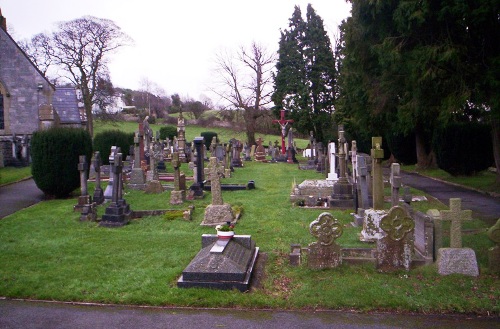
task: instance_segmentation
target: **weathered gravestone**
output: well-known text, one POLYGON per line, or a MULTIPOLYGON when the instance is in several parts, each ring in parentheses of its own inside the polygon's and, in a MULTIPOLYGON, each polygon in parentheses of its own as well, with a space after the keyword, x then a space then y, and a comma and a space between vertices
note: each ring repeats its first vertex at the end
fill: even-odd
POLYGON ((241 152, 243 148, 243 147, 242 143, 238 140, 234 139, 232 141, 232 155, 231 166, 234 167, 243 167, 243 165, 241 157, 241 152))
POLYGON ((339 179, 334 183, 333 188, 333 192, 329 200, 330 207, 345 208, 354 208, 353 185, 349 181, 347 176, 345 146, 346 142, 344 134, 343 126, 339 126, 339 140, 338 138, 339 151, 337 154, 339 160, 339 164, 340 172, 339 179))
POLYGON ((136 132, 134 139, 134 160, 129 182, 128 187, 135 190, 144 190, 146 185, 145 184, 145 177, 144 172, 141 167, 140 148, 140 144, 141 140, 139 132, 136 132))
POLYGON ((479 272, 475 252, 469 248, 462 248, 462 240, 461 233, 463 221, 471 219, 472 211, 470 210, 461 210, 461 199, 457 198, 450 198, 450 210, 444 211, 440 211, 441 220, 451 220, 450 235, 450 248, 442 248, 438 250, 437 261, 438 269, 438 273, 442 275, 447 275, 457 273, 472 276, 478 276, 479 272))
POLYGON ((175 190, 171 191, 170 204, 176 205, 181 204, 185 201, 185 177, 182 177, 180 170, 180 161, 178 152, 173 152, 172 157, 171 163, 173 167, 174 171, 174 189, 175 190), (184 179, 184 182, 181 181, 184 179))
POLYGON ((211 184, 212 204, 208 205, 205 210, 204 220, 200 225, 205 225, 212 226, 230 222, 234 220, 234 215, 230 204, 224 204, 222 197, 222 191, 220 181, 220 177, 222 174, 223 167, 218 163, 217 158, 211 156, 209 167, 211 184))
POLYGON ((195 150, 194 169, 194 183, 190 186, 190 190, 193 197, 199 198, 203 198, 204 194, 203 186, 204 184, 203 155, 204 143, 204 137, 195 137, 193 142, 195 150))
POLYGON ((490 240, 494 242, 496 245, 488 250, 489 266, 490 271, 494 273, 500 273, 500 218, 493 227, 488 230, 487 234, 490 240))
POLYGON ((101 187, 101 168, 102 162, 99 150, 94 153, 93 163, 93 167, 95 171, 95 187, 93 197, 94 202, 98 205, 102 204, 104 201, 104 193, 101 187))
POLYGON ((184 270, 177 284, 180 288, 199 287, 218 289, 237 289, 243 292, 249 290, 250 286, 251 277, 258 254, 259 249, 249 235, 236 235, 229 240, 221 240, 215 235, 204 234, 202 237, 202 249, 184 270))
POLYGON ((85 155, 79 155, 78 171, 80 172, 80 179, 81 195, 79 196, 77 205, 74 206, 74 211, 82 212, 83 206, 91 203, 91 196, 88 194, 87 173, 88 164, 85 155))
POLYGON ((383 216, 380 222, 380 227, 383 232, 383 236, 377 240, 377 259, 376 266, 379 271, 384 272, 390 272, 405 269, 403 270, 409 271, 412 259, 411 258, 414 246, 412 238, 415 224, 412 218, 408 216, 405 210, 399 206, 392 207, 387 215, 383 216))
POLYGON ((340 246, 335 243, 335 240, 341 236, 343 232, 343 227, 330 213, 324 212, 318 216, 318 218, 311 223, 309 229, 311 234, 316 237, 319 241, 309 244, 307 261, 308 267, 316 269, 330 268, 334 268, 342 264, 342 254, 340 246))
POLYGON ((261 138, 260 137, 257 141, 257 146, 255 152, 255 161, 264 162, 266 162, 266 156, 265 149, 263 145, 263 142, 261 138))
POLYGON ((400 165, 397 163, 392 163, 391 166, 390 182, 391 186, 391 204, 393 207, 398 205, 399 203, 399 190, 402 184, 401 176, 400 175, 400 165))

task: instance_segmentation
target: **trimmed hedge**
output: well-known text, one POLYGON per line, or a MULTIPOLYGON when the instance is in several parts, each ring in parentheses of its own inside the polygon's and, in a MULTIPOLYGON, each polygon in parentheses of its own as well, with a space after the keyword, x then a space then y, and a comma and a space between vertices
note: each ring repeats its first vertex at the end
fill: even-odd
POLYGON ((159 131, 160 133, 160 139, 162 140, 166 140, 167 138, 171 140, 173 140, 173 138, 177 136, 177 126, 167 125, 166 126, 162 126, 159 131))
POLYGON ((109 164, 109 157, 111 150, 111 146, 116 146, 120 147, 122 154, 124 160, 129 154, 130 146, 134 144, 134 133, 127 133, 117 130, 108 130, 100 133, 96 134, 94 138, 93 145, 94 151, 99 151, 102 159, 102 163, 106 165, 109 164))
POLYGON ((415 134, 411 133, 406 136, 402 134, 398 133, 387 133, 386 138, 389 150, 392 153, 399 163, 406 165, 411 165, 417 163, 416 147, 416 143, 415 134))
POLYGON ((218 134, 215 132, 208 131, 206 132, 201 132, 201 137, 204 137, 204 143, 207 150, 209 149, 213 138, 215 136, 217 141, 219 140, 218 138, 218 134))
POLYGON ((476 122, 461 122, 459 123, 451 123, 444 127, 436 130, 433 139, 433 148, 436 154, 437 163, 440 168, 452 175, 471 175, 486 169, 494 163, 491 136, 491 127, 485 124, 476 122))
POLYGON ((32 172, 33 178, 37 186, 41 190, 48 196, 53 196, 57 198, 64 198, 80 186, 80 175, 78 170, 79 156, 85 155, 89 164, 92 154, 92 141, 88 132, 82 129, 70 128, 51 128, 51 129, 35 132, 31 141, 32 153, 32 172))

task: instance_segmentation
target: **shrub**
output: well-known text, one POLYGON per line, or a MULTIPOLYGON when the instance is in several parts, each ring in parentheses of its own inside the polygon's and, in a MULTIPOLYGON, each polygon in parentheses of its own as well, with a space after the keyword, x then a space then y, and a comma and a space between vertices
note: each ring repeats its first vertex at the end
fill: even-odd
POLYGON ((478 122, 452 123, 442 128, 436 130, 433 140, 433 147, 436 154, 437 163, 440 168, 453 175, 470 175, 487 169, 493 162, 491 131, 489 126, 478 122))
POLYGON ((212 132, 209 131, 205 132, 201 132, 201 137, 204 137, 204 142, 206 149, 209 149, 213 138, 215 135, 217 142, 218 140, 218 135, 216 132, 212 132))
POLYGON ((177 128, 176 126, 168 125, 166 126, 162 126, 159 131, 160 131, 160 139, 165 140, 168 138, 168 139, 173 140, 174 136, 177 136, 177 128))
POLYGON ((68 128, 52 128, 47 130, 35 132, 31 141, 32 151, 32 172, 33 178, 37 186, 41 190, 48 196, 54 196, 57 198, 62 198, 67 196, 73 191, 80 186, 80 177, 78 169, 79 155, 85 155, 89 164, 92 154, 92 141, 88 132, 82 129, 68 128))
POLYGON ((411 133, 405 136, 405 135, 398 133, 387 133, 386 136, 388 147, 390 151, 398 161, 402 164, 408 165, 417 163, 415 134, 411 133))
POLYGON ((120 147, 122 154, 124 160, 128 154, 129 155, 130 146, 134 144, 134 133, 127 133, 117 130, 108 130, 100 133, 96 134, 94 138, 93 145, 94 151, 99 151, 103 162, 103 164, 109 164, 109 157, 111 150, 111 146, 116 146, 120 147))

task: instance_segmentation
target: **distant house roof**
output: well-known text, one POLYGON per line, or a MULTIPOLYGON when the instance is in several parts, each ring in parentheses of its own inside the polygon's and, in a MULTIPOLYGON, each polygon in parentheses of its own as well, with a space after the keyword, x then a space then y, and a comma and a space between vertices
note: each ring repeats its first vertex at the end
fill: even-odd
POLYGON ((81 124, 82 122, 81 114, 79 109, 77 95, 75 88, 69 87, 56 87, 56 89, 53 98, 53 105, 59 117, 61 124, 81 124))

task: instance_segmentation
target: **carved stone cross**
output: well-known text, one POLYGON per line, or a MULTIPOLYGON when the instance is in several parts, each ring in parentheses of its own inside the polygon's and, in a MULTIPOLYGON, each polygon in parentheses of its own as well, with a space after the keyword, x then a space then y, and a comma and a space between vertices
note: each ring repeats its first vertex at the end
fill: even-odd
POLYGON ((451 220, 450 235, 450 248, 462 248, 462 237, 461 233, 462 227, 462 222, 468 220, 472 219, 472 210, 461 210, 461 198, 450 198, 450 210, 440 211, 441 220, 451 220))

